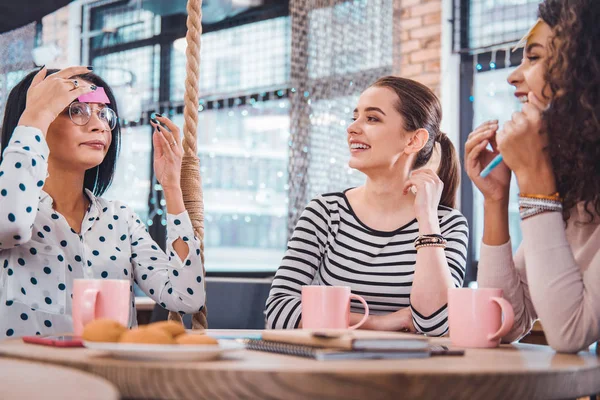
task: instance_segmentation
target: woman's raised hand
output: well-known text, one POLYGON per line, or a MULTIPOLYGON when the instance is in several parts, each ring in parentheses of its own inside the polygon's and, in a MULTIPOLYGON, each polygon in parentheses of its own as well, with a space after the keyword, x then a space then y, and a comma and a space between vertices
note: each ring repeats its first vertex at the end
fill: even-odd
POLYGON ((157 114, 156 118, 163 126, 152 121, 151 124, 154 128, 153 138, 154 152, 154 170, 156 178, 165 191, 174 190, 180 191, 180 185, 183 150, 182 141, 179 128, 169 119, 157 114))
POLYGON ((481 171, 499 154, 495 138, 498 130, 498 121, 493 120, 483 123, 470 134, 465 145, 465 165, 466 171, 469 177, 484 196, 485 200, 497 202, 500 201, 508 201, 510 185, 511 173, 507 166, 502 161, 485 179, 480 176, 481 171), (492 150, 487 149, 487 144, 491 144, 492 150))
POLYGON ((63 69, 55 74, 47 76, 47 69, 43 68, 35 75, 29 88, 27 94, 26 107, 19 121, 19 125, 29 126, 39 128, 45 136, 49 126, 64 109, 78 97, 95 90, 95 86, 81 80, 72 77, 90 72, 89 67, 78 66, 63 69))
POLYGON ((542 126, 543 112, 547 109, 547 105, 537 98, 531 91, 528 95, 528 102, 523 105, 522 111, 513 113, 512 119, 505 124, 497 136, 498 148, 502 155, 506 164, 515 174, 521 193, 550 194, 556 192, 556 186, 553 168, 548 149, 548 136, 542 126))
POLYGON ((419 169, 411 172, 409 179, 405 182, 404 195, 408 194, 412 186, 416 190, 415 195, 414 209, 416 217, 420 225, 423 224, 433 223, 435 225, 438 221, 438 208, 443 190, 444 184, 434 171, 430 169, 419 169))

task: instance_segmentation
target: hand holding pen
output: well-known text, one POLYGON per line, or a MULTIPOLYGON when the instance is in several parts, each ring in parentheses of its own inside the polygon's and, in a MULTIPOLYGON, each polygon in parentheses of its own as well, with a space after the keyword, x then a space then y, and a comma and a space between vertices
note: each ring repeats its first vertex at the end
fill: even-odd
POLYGON ((465 146, 465 161, 464 163, 467 174, 476 186, 482 193, 486 201, 492 201, 497 202, 501 201, 508 202, 511 173, 507 166, 501 162, 487 178, 482 177, 481 173, 485 166, 490 164, 491 161, 500 155, 497 146, 495 138, 499 127, 497 119, 483 123, 470 134, 465 146), (491 144, 491 150, 487 147, 491 144))

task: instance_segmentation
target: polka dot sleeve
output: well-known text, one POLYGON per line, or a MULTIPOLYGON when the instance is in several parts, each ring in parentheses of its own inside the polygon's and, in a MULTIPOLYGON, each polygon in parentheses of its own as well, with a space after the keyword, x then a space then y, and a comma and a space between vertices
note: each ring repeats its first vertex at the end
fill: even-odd
POLYGON ((47 164, 46 160, 49 154, 49 150, 43 134, 37 128, 18 126, 13 133, 11 140, 3 153, 2 161, 0 165, 0 249, 9 249, 29 241, 31 237, 32 227, 36 217, 39 200, 42 188, 47 175, 47 164))
POLYGON ((142 290, 164 308, 181 313, 195 313, 203 308, 205 301, 204 283, 202 281, 202 265, 200 257, 200 242, 194 234, 187 211, 177 215, 167 215, 167 255, 162 251, 150 236, 144 225, 134 213, 131 219, 133 226, 131 233, 132 264, 136 281, 142 290), (182 261, 173 249, 173 242, 179 238, 187 243, 189 250, 186 258, 182 261))

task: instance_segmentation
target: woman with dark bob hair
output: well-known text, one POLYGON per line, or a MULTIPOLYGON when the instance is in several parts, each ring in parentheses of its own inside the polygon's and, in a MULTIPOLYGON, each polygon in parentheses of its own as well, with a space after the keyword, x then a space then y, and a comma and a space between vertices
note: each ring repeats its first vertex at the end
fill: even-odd
POLYGON ((150 297, 167 309, 184 313, 195 313, 204 306, 205 298, 200 257, 200 242, 194 236, 190 220, 184 207, 180 185, 181 162, 183 152, 179 131, 171 121, 161 116, 156 117, 168 130, 153 121, 154 171, 163 188, 167 205, 167 255, 153 241, 144 225, 131 209, 121 202, 104 200, 101 196, 110 186, 114 174, 120 140, 117 104, 110 87, 87 67, 71 67, 59 71, 43 68, 30 74, 14 87, 8 98, 2 128, 0 170, 0 338, 50 334, 73 331, 72 312, 73 280, 78 278, 97 279, 117 279, 130 281, 131 303, 129 327, 137 325, 133 289, 134 281, 150 297))
POLYGON ((540 19, 528 36, 522 65, 508 79, 524 102, 522 111, 513 114, 512 119, 498 131, 497 121, 486 123, 471 134, 466 145, 466 168, 470 176, 485 198, 484 234, 479 267, 478 283, 482 287, 500 287, 515 309, 515 325, 505 341, 516 340, 528 332, 536 319, 540 319, 550 346, 561 352, 578 352, 600 339, 600 47, 600 4, 595 0, 546 0, 538 6, 540 19), (508 190, 511 170, 516 176, 520 192, 519 197, 523 242, 513 259, 508 231, 508 190), (499 152, 505 161, 486 178, 480 178, 481 169, 499 152), (492 143, 493 151, 485 150, 488 143, 492 143))

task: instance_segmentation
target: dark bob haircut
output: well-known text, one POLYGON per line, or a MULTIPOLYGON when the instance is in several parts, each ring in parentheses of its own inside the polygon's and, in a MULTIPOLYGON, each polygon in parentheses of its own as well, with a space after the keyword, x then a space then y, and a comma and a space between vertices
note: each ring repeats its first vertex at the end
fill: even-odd
MULTIPOLYGON (((89 189, 96 196, 102 196, 111 185, 115 171, 117 158, 120 145, 120 125, 118 121, 115 127, 111 132, 112 138, 111 144, 105 157, 101 164, 86 171, 84 181, 84 188, 89 189)), ((8 145, 12 135, 26 106, 26 102, 27 92, 35 75, 40 71, 37 70, 30 73, 24 78, 11 90, 6 104, 1 136, 1 145, 2 153, 8 145)), ((118 115, 117 103, 112 91, 106 82, 94 73, 87 73, 76 77, 91 83, 104 88, 107 96, 110 101, 110 107, 118 115)), ((60 71, 56 69, 48 69, 47 76, 60 71)), ((0 153, 0 164, 2 161, 2 156, 0 153)))

